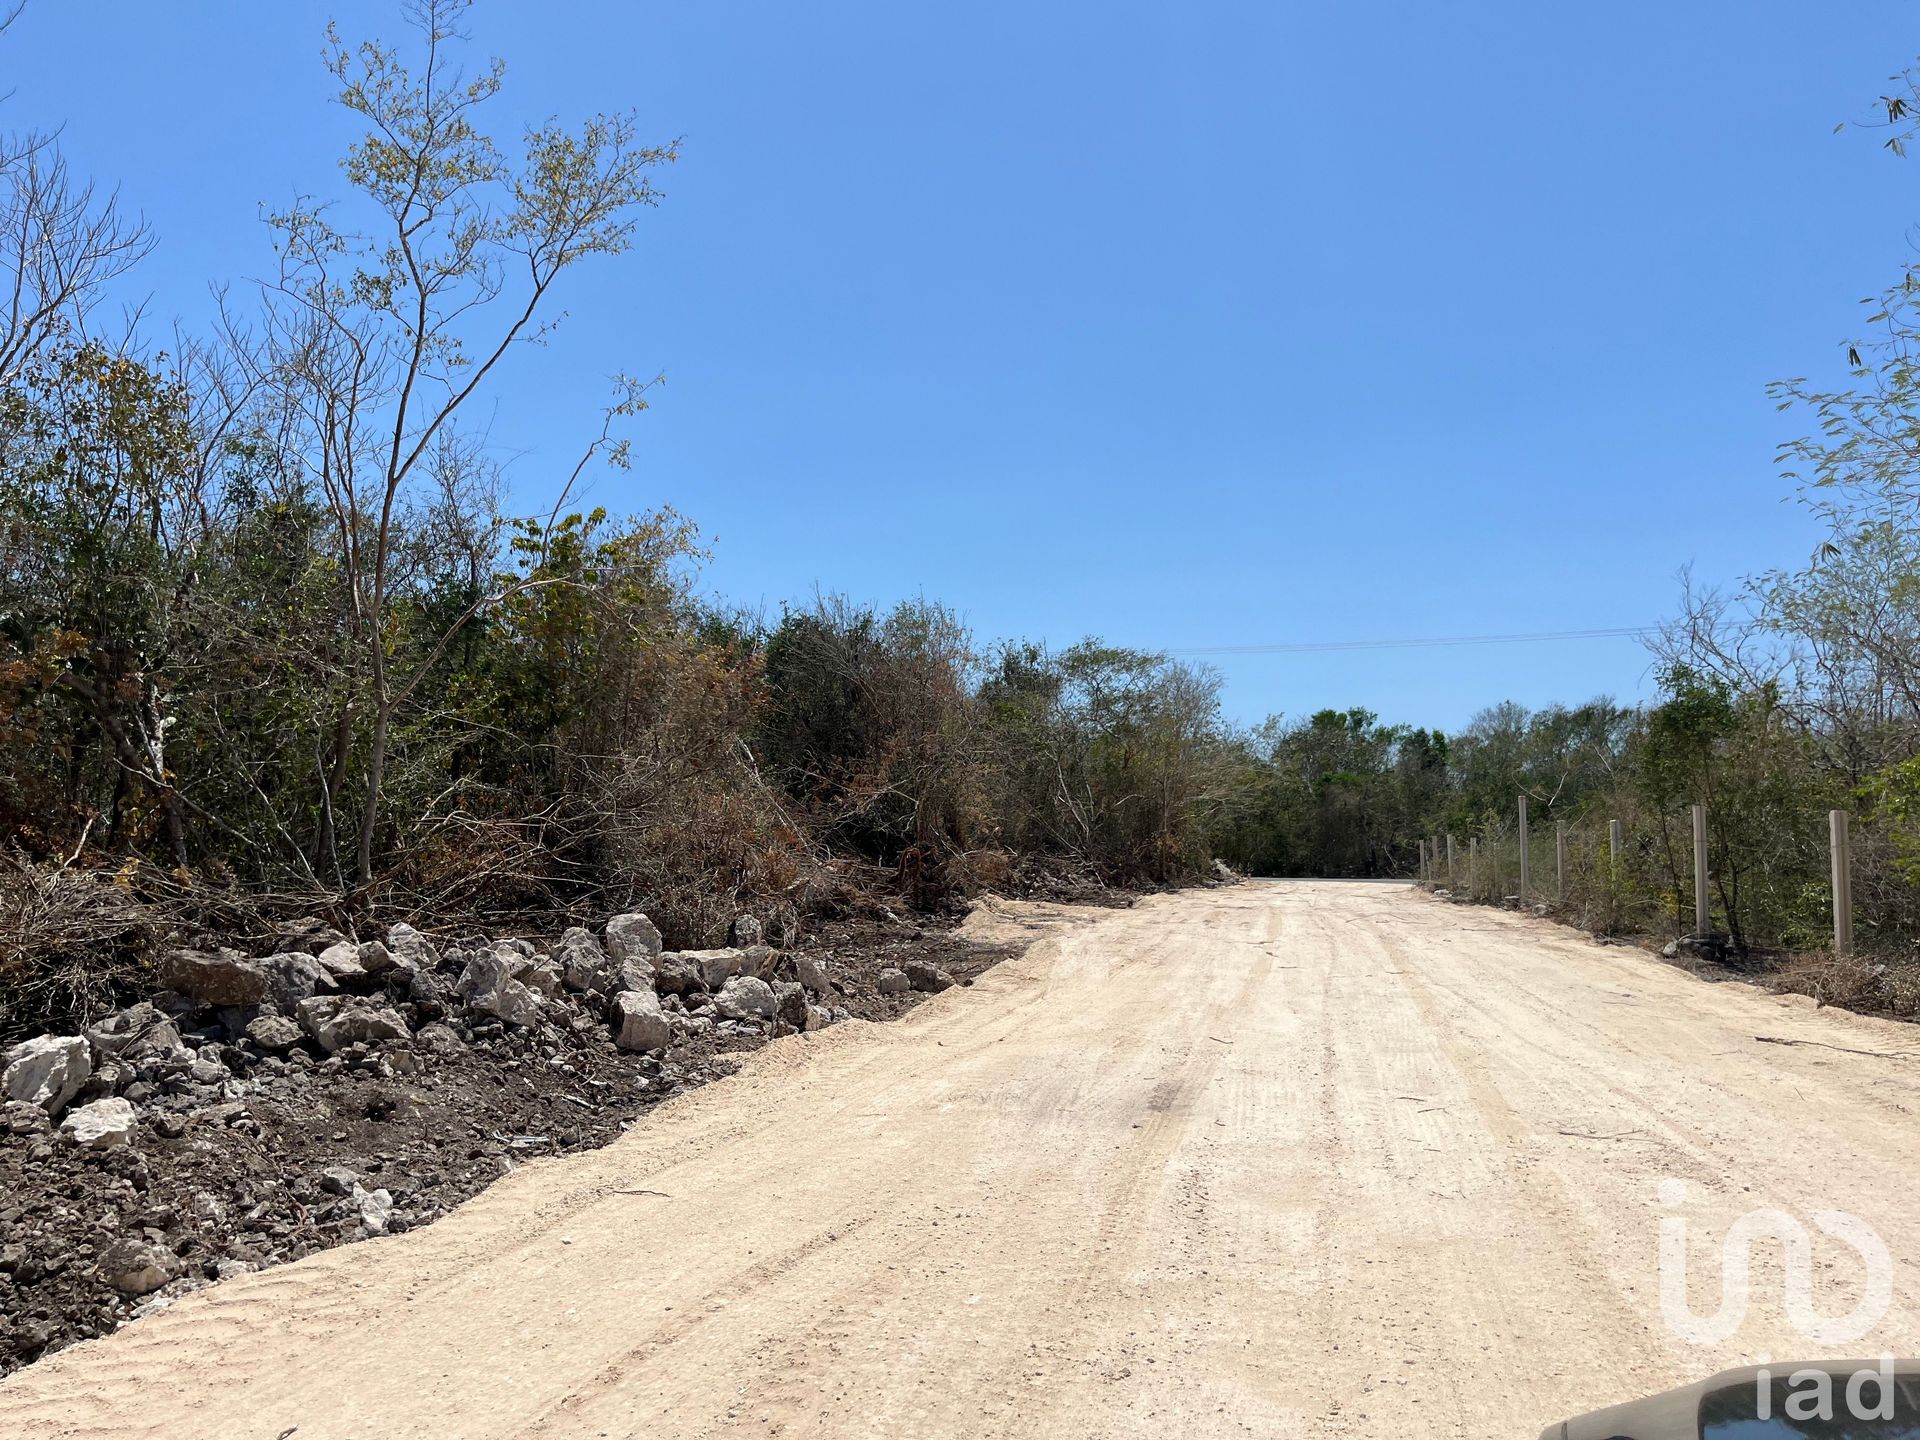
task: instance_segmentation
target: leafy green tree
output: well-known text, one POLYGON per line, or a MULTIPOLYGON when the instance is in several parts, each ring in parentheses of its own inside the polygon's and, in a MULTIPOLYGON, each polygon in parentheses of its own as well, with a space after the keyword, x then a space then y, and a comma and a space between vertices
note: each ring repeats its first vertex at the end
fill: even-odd
POLYGON ((1817 832, 1832 792, 1823 795, 1804 737, 1785 721, 1777 693, 1769 687, 1741 695, 1720 679, 1673 666, 1661 677, 1667 698, 1649 712, 1639 756, 1639 781, 1657 819, 1678 922, 1683 922, 1692 891, 1690 806, 1703 803, 1709 814, 1709 875, 1735 949, 1748 951, 1757 920, 1775 933, 1793 908, 1809 856, 1818 854, 1817 832))

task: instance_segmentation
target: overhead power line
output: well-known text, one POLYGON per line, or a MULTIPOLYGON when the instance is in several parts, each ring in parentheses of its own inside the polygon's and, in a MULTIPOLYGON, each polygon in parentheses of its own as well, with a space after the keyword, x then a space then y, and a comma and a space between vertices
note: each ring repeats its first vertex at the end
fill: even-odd
POLYGON ((1657 627, 1641 626, 1470 636, 1455 636, 1310 642, 1290 642, 1174 648, 1167 653, 1195 656, 1249 654, 1306 653, 1447 647, 1637 637, 1653 634, 1657 627))

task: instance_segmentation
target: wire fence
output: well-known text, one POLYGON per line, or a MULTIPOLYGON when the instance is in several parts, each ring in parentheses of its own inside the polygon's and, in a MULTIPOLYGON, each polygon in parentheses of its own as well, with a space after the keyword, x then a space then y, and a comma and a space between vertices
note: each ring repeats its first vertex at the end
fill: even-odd
POLYGON ((1532 908, 1599 935, 1651 942, 1782 977, 1786 985, 1837 1003, 1904 1014, 1920 1014, 1920 891, 1915 860, 1887 820, 1844 815, 1836 828, 1829 812, 1791 810, 1767 815, 1703 813, 1703 833, 1697 836, 1692 806, 1619 816, 1565 815, 1521 822, 1518 804, 1512 817, 1488 820, 1468 835, 1437 835, 1422 843, 1421 882, 1461 902, 1532 908), (1841 885, 1836 889, 1836 849, 1841 857, 1841 885), (1696 872, 1705 874, 1704 896, 1696 886, 1696 872), (1704 847, 1704 872, 1695 864, 1704 847))

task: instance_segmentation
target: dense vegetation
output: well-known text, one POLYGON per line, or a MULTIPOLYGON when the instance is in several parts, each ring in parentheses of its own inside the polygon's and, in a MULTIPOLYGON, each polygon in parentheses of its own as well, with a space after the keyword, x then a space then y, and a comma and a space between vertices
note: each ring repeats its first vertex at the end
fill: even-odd
MULTIPOLYGON (((414 53, 328 39, 339 102, 366 127, 343 163, 346 194, 299 201, 271 219, 272 277, 226 298, 215 326, 159 347, 96 321, 151 239, 113 200, 72 177, 47 134, 0 140, 0 383, 0 1033, 97 1001, 161 928, 245 930, 295 910, 455 922, 642 904, 680 944, 713 939, 740 906, 796 918, 883 892, 930 909, 978 888, 1062 875, 1119 884, 1180 882, 1220 857, 1263 874, 1409 875, 1421 836, 1450 833, 1485 845, 1475 889, 1500 893, 1519 793, 1543 827, 1573 826, 1577 901, 1598 924, 1659 929, 1686 908, 1688 804, 1710 803, 1723 919, 1742 946, 1811 943, 1823 923, 1826 806, 1855 807, 1866 823, 1862 917, 1886 935, 1910 935, 1920 854, 1920 631, 1915 624, 1920 456, 1911 271, 1875 318, 1881 338, 1853 348, 1853 389, 1782 388, 1782 401, 1812 408, 1820 434, 1790 452, 1831 539, 1805 571, 1759 576, 1734 596, 1694 595, 1660 643, 1665 691, 1658 705, 1489 710, 1454 736, 1336 709, 1239 733, 1221 721, 1217 679, 1204 669, 1090 640, 1065 649, 982 642, 932 600, 882 610, 831 597, 761 621, 700 594, 698 532, 678 514, 586 512, 568 499, 587 466, 621 465, 650 385, 622 376, 582 423, 577 465, 538 486, 561 497, 542 515, 515 514, 475 419, 511 355, 550 335, 571 271, 627 252, 676 146, 644 143, 622 115, 532 129, 508 148, 484 130, 504 71, 457 69, 461 0, 422 0, 414 53), (1606 819, 1629 831, 1628 860, 1596 882, 1606 819)), ((1900 142, 1908 104, 1887 106, 1900 142)))
POLYGON ((337 99, 365 128, 344 159, 345 194, 300 200, 270 218, 273 275, 249 291, 229 290, 210 334, 177 334, 166 351, 95 321, 150 246, 144 226, 67 172, 51 135, 10 137, 0 163, 0 443, 0 1031, 40 1012, 79 1005, 156 924, 247 929, 292 909, 452 921, 643 904, 678 942, 711 940, 741 906, 797 915, 880 890, 923 906, 1039 869, 1113 883, 1176 881, 1202 868, 1221 728, 1212 677, 1163 658, 1104 646, 982 648, 941 605, 915 600, 885 613, 832 598, 760 623, 697 593, 698 534, 676 514, 584 512, 567 498, 588 466, 626 464, 627 426, 646 407, 649 384, 617 378, 603 409, 583 415, 577 465, 525 483, 561 497, 541 516, 513 514, 475 415, 528 342, 549 340, 571 272, 627 252, 676 147, 643 142, 623 115, 531 129, 509 148, 485 131, 503 69, 459 70, 461 0, 422 0, 411 51, 328 38, 337 99))

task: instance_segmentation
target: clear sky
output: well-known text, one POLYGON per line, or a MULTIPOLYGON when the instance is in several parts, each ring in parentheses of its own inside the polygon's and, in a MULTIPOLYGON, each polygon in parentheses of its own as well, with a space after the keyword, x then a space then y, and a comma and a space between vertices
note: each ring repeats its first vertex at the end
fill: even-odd
MULTIPOLYGON (((1763 393, 1771 378, 1833 372, 1862 298, 1896 277, 1908 250, 1916 170, 1840 120, 1867 119, 1887 76, 1920 52, 1920 11, 1891 1, 1697 0, 1626 3, 1147 4, 978 0, 965 5, 481 0, 473 47, 509 62, 497 125, 633 107, 646 135, 685 143, 634 254, 573 275, 562 332, 512 364, 491 431, 531 507, 571 462, 614 369, 669 376, 636 433, 633 473, 600 481, 593 499, 619 511, 670 503, 701 523, 716 551, 703 584, 768 611, 820 588, 886 603, 918 592, 953 603, 981 634, 1173 648, 1635 626, 1670 613, 1682 565, 1711 582, 1806 558, 1814 537, 1773 471, 1773 447, 1796 430, 1763 393)), ((270 253, 259 207, 341 186, 335 160, 352 130, 318 61, 322 24, 400 38, 398 1, 34 0, 0 48, 7 125, 64 123, 68 154, 147 214, 164 242, 143 276, 155 317, 204 318, 208 282, 263 274, 270 253)), ((1647 693, 1647 657, 1629 640, 1460 649, 1217 657, 1235 718, 1361 704, 1394 719, 1454 728, 1484 704, 1647 693)))

